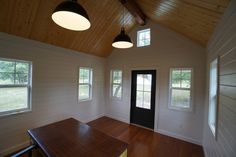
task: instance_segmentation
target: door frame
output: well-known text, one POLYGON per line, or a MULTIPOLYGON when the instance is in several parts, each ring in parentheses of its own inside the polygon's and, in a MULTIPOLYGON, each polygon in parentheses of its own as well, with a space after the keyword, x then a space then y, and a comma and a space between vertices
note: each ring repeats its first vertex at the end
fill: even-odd
MULTIPOLYGON (((129 124, 134 124, 132 123, 131 122, 131 98, 132 82, 132 71, 145 70, 156 70, 156 84, 155 101, 155 106, 154 115, 155 113, 154 120, 154 127, 153 131, 156 132, 158 132, 159 120, 159 114, 160 108, 159 104, 160 98, 159 93, 160 95, 159 79, 160 81, 159 74, 159 68, 154 66, 152 67, 153 66, 148 67, 148 66, 146 67, 142 67, 138 68, 138 67, 131 68, 129 69, 130 83, 130 97, 129 114, 129 124)), ((136 125, 135 123, 134 125, 136 125)))

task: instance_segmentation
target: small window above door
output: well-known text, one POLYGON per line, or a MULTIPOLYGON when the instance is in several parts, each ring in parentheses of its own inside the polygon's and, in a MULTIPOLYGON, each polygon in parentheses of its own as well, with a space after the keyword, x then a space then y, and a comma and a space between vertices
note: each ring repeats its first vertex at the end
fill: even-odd
POLYGON ((149 46, 151 42, 151 36, 150 32, 151 34, 150 28, 142 30, 141 30, 137 32, 137 47, 140 47, 149 46))

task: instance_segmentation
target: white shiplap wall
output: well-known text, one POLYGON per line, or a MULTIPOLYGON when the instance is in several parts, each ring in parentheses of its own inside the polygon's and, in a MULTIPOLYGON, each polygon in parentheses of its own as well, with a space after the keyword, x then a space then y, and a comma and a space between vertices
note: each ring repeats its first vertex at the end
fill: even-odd
POLYGON ((28 60, 33 62, 33 73, 32 104, 32 112, 15 115, 0 117, 0 157, 12 151, 17 148, 21 147, 28 143, 29 138, 26 132, 28 129, 70 117, 73 117, 81 121, 86 122, 101 116, 104 114, 104 73, 105 59, 88 55, 81 53, 45 44, 38 42, 0 33, 0 57, 28 60), (78 103, 77 96, 77 89, 78 67, 81 66, 87 66, 93 68, 93 100, 86 102, 78 103))
MULTIPOLYGON (((207 48, 208 56, 207 62, 208 68, 208 75, 209 73, 209 65, 212 60, 218 56, 220 57, 220 77, 218 115, 218 120, 217 137, 215 140, 212 134, 208 125, 208 95, 206 98, 206 110, 204 124, 204 131, 203 144, 205 153, 207 157, 236 157, 236 82, 235 84, 236 78, 235 74, 236 72, 236 0, 232 0, 221 21, 218 25, 216 30, 209 43, 207 48)), ((208 87, 207 92, 208 94, 208 87)))

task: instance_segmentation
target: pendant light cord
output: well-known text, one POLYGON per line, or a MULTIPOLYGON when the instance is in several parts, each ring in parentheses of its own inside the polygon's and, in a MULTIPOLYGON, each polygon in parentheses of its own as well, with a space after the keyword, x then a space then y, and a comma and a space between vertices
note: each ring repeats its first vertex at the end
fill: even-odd
POLYGON ((123 29, 125 26, 125 7, 123 7, 123 29))

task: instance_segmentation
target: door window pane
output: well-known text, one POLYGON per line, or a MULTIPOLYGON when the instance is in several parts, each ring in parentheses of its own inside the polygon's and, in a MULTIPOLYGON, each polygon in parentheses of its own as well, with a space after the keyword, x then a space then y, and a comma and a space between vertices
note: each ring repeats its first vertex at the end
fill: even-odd
POLYGON ((136 107, 148 109, 151 109, 151 91, 152 75, 150 74, 138 74, 137 77, 137 81, 136 90, 137 88, 136 97, 136 107))
POLYGON ((142 108, 143 106, 143 92, 137 91, 136 94, 136 107, 138 107, 142 108))
POLYGON ((143 108, 150 109, 151 108, 150 104, 151 106, 151 93, 149 92, 144 92, 144 99, 143 108))
POLYGON ((138 74, 137 77, 137 90, 141 91, 145 90, 143 88, 144 79, 143 81, 143 74, 138 74))
POLYGON ((148 75, 144 75, 144 91, 149 91, 150 93, 151 89, 152 78, 150 74, 146 74, 148 75))

